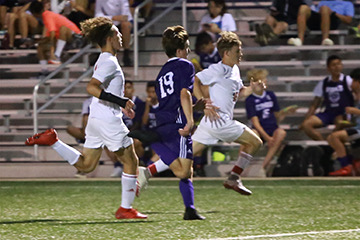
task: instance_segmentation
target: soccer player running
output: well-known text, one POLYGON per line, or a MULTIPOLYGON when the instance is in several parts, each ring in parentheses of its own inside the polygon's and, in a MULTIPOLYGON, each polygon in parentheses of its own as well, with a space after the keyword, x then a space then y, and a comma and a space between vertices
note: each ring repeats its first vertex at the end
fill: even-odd
POLYGON ((220 140, 224 142, 235 142, 243 145, 243 151, 239 152, 239 157, 228 178, 223 184, 225 188, 232 189, 241 194, 246 195, 252 195, 251 191, 242 185, 240 176, 243 171, 248 165, 252 159, 253 154, 261 147, 262 141, 252 130, 245 125, 233 119, 233 113, 234 107, 239 98, 244 98, 252 93, 252 88, 244 86, 240 76, 239 65, 242 55, 241 46, 242 44, 238 37, 235 33, 226 31, 221 33, 221 36, 217 42, 217 48, 222 59, 219 63, 210 65, 209 68, 197 73, 195 77, 194 88, 194 94, 198 99, 205 98, 209 93, 212 104, 219 108, 218 112, 220 119, 214 122, 209 121, 206 117, 203 117, 193 137, 193 153, 196 157, 207 145, 215 144, 220 140), (203 86, 209 86, 208 94, 203 86))
POLYGON ((94 170, 98 163, 102 152, 102 147, 106 146, 111 151, 123 162, 122 186, 122 194, 121 205, 114 216, 118 219, 144 219, 148 217, 140 213, 131 206, 135 198, 136 184, 136 173, 138 165, 138 159, 134 150, 132 138, 127 136, 129 131, 122 120, 122 111, 129 116, 134 117, 134 113, 132 109, 134 103, 129 99, 123 97, 124 88, 125 82, 124 75, 116 57, 116 53, 122 47, 122 36, 117 27, 113 25, 112 21, 103 17, 98 17, 87 20, 81 23, 82 32, 90 41, 99 45, 101 49, 101 53, 94 67, 94 72, 90 81, 87 86, 87 92, 93 96, 90 108, 90 113, 88 123, 85 131, 86 137, 83 154, 59 140, 56 132, 53 128, 42 133, 34 135, 26 140, 26 145, 49 145, 61 156, 81 172, 90 172, 94 170))
POLYGON ((192 150, 191 131, 194 125, 191 93, 193 88, 194 74, 195 76, 194 68, 191 62, 187 60, 188 55, 190 51, 188 34, 182 26, 173 26, 168 28, 163 32, 162 44, 166 54, 170 59, 164 64, 157 77, 155 90, 158 98, 159 104, 156 114, 156 131, 160 137, 160 141, 152 144, 152 148, 160 157, 162 162, 166 164, 180 180, 179 186, 185 207, 184 220, 203 220, 205 218, 198 214, 194 205, 194 191, 192 181, 192 150))

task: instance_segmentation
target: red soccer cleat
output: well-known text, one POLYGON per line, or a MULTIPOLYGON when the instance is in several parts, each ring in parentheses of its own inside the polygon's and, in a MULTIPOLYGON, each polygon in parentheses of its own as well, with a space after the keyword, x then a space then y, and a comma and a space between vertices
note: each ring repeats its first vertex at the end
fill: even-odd
POLYGON ((115 217, 118 219, 147 219, 147 215, 142 214, 135 209, 132 208, 128 209, 127 209, 120 207, 115 214, 115 217))
POLYGON ((349 166, 346 166, 336 171, 332 172, 329 173, 329 176, 353 176, 352 165, 347 165, 349 166))
POLYGON ((57 133, 55 129, 49 129, 41 133, 38 133, 26 139, 25 144, 29 146, 36 145, 34 144, 42 145, 46 145, 50 146, 54 144, 58 139, 57 133))

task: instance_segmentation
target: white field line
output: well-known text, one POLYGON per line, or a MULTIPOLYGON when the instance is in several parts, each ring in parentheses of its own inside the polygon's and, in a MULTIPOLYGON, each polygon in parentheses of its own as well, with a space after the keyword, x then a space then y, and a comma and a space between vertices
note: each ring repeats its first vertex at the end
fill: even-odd
MULTIPOLYGON (((311 188, 315 189, 332 188, 332 189, 337 188, 343 189, 346 188, 350 189, 353 188, 360 188, 360 185, 348 185, 330 186, 326 185, 306 186, 282 185, 283 186, 262 186, 256 185, 258 186, 247 185, 248 188, 265 189, 294 189, 294 187, 298 188, 299 189, 307 189, 311 188)), ((31 188, 39 188, 37 189, 46 188, 60 188, 64 187, 69 188, 80 188, 79 186, 71 186, 68 185, 64 186, 34 186, 31 188)), ((157 188, 162 189, 176 189, 179 187, 177 186, 151 186, 151 182, 148 188, 152 188, 155 189, 157 188)), ((95 189, 113 188, 115 186, 81 186, 81 188, 95 189)), ((217 186, 195 186, 195 189, 212 189, 217 186)), ((20 188, 21 186, 0 186, 0 189, 20 188)), ((223 187, 220 184, 219 187, 223 187)), ((24 187, 28 188, 26 187, 28 186, 23 186, 24 187)), ((120 184, 119 187, 121 186, 120 184)))
POLYGON ((258 235, 248 236, 240 237, 242 236, 237 237, 221 238, 212 238, 208 240, 243 240, 248 239, 267 238, 276 238, 296 236, 304 235, 308 235, 327 234, 345 233, 356 232, 360 232, 360 229, 350 229, 346 230, 338 230, 318 231, 305 232, 287 233, 276 234, 262 235, 258 235))

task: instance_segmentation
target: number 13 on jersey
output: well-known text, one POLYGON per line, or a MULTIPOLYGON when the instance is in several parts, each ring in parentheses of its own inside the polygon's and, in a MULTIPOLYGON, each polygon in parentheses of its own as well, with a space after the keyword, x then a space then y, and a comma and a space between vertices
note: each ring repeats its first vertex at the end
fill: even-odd
POLYGON ((158 79, 160 88, 161 98, 165 98, 166 97, 174 92, 174 85, 173 76, 174 76, 173 72, 169 72, 162 76, 158 79))

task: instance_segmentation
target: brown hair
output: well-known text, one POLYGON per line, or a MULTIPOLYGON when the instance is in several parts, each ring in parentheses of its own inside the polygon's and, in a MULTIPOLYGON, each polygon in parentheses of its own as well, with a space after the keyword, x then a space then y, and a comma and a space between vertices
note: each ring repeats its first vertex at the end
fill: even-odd
POLYGON ((80 23, 82 32, 86 38, 87 38, 92 42, 97 44, 101 47, 102 47, 107 44, 106 43, 106 39, 114 35, 114 31, 112 29, 113 23, 110 19, 103 17, 95 17, 97 18, 92 18, 87 20, 80 23))
POLYGON ((220 55, 222 58, 224 55, 225 51, 230 51, 233 46, 241 46, 242 44, 238 37, 235 33, 227 31, 224 31, 220 33, 221 37, 218 39, 217 44, 217 48, 220 55))
POLYGON ((185 46, 186 42, 189 38, 189 36, 186 30, 182 26, 179 25, 166 28, 163 33, 162 40, 162 45, 164 49, 167 56, 170 57, 175 57, 177 49, 185 49, 185 46))
MULTIPOLYGON (((227 7, 225 1, 226 0, 210 0, 208 3, 208 9, 210 5, 210 2, 214 2, 215 6, 217 7, 221 7, 222 9, 220 13, 221 17, 222 16, 227 12, 227 7)), ((213 17, 211 13, 210 15, 213 19, 214 15, 213 17)))

